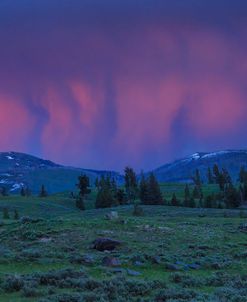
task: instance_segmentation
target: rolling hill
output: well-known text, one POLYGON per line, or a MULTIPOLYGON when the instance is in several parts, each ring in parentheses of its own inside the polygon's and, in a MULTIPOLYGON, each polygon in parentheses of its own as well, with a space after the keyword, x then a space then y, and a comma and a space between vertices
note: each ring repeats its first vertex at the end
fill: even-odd
MULTIPOLYGON (((11 193, 15 193, 19 192, 22 186, 28 186, 34 194, 39 192, 41 185, 44 184, 49 193, 54 193, 66 191, 71 191, 75 190, 75 185, 80 174, 85 173, 90 179, 91 183, 94 183, 95 179, 103 174, 111 174, 120 184, 123 180, 123 176, 116 172, 112 171, 101 171, 79 168, 63 166, 48 160, 41 159, 31 155, 15 152, 0 152, 0 187, 7 187, 11 193)), ((226 168, 229 172, 235 182, 238 178, 239 171, 241 166, 247 167, 247 150, 227 150, 222 151, 206 153, 199 152, 185 158, 164 165, 154 170, 153 171, 160 182, 191 182, 196 169, 199 169, 203 180, 206 181, 208 167, 212 168, 215 163, 221 168, 226 168)))
POLYGON ((228 170, 230 174, 234 181, 237 181, 239 173, 241 166, 247 167, 247 150, 226 150, 224 151, 212 152, 208 153, 202 152, 195 153, 188 157, 178 160, 177 160, 172 163, 166 164, 158 168, 153 171, 157 177, 160 182, 191 182, 196 169, 199 169, 203 180, 206 181, 207 177, 207 171, 208 167, 212 168, 214 164, 217 164, 220 168, 224 168, 228 170))
POLYGON ((80 174, 87 174, 93 184, 96 178, 103 174, 109 173, 120 181, 121 177, 118 173, 111 171, 99 171, 63 166, 48 160, 44 160, 27 154, 15 152, 2 152, 0 155, 0 187, 6 187, 12 193, 19 192, 22 186, 28 186, 34 194, 35 193, 39 192, 41 186, 43 183, 49 193, 55 193, 65 191, 75 190, 75 184, 77 183, 77 179, 80 174))

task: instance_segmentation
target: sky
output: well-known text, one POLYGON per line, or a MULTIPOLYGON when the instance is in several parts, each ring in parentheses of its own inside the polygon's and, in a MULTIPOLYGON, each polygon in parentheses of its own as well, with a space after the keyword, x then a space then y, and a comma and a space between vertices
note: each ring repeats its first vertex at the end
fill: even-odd
POLYGON ((0 0, 0 150, 25 152, 63 164, 95 169, 112 169, 120 171, 128 164, 138 171, 153 169, 163 164, 198 151, 209 151, 247 148, 247 1, 240 0, 71 0, 0 0))

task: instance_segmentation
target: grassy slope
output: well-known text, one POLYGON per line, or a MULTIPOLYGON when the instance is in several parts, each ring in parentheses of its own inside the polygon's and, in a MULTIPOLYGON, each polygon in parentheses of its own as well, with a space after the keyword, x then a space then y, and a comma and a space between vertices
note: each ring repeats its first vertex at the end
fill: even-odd
MULTIPOLYGON (((124 243, 122 247, 111 254, 121 260, 123 268, 130 268, 143 274, 139 277, 128 277, 129 279, 144 280, 165 280, 170 288, 175 286, 171 279, 174 273, 166 268, 166 264, 178 261, 188 264, 199 262, 201 265, 200 269, 186 271, 182 269, 182 273, 196 280, 206 280, 214 277, 215 273, 222 271, 233 278, 247 272, 247 265, 245 258, 241 257, 246 251, 246 234, 238 230, 238 225, 247 219, 239 218, 239 210, 228 210, 230 217, 225 219, 224 210, 211 209, 203 210, 206 216, 202 218, 199 216, 201 209, 189 209, 170 207, 149 206, 144 207, 145 217, 132 217, 132 206, 118 207, 120 217, 126 222, 108 221, 103 218, 109 210, 96 210, 92 209, 94 193, 93 191, 87 203, 88 211, 80 212, 74 206, 74 201, 69 198, 67 194, 57 194, 43 199, 37 197, 23 198, 16 196, 1 198, 0 203, 0 208, 9 207, 11 215, 16 207, 22 216, 27 215, 44 218, 46 220, 36 224, 23 225, 13 220, 4 220, 4 225, 0 227, 0 277, 6 274, 29 274, 36 272, 55 270, 71 267, 76 270, 83 269, 91 277, 99 280, 108 279, 114 276, 110 269, 100 265, 105 254, 90 249, 91 241, 100 236, 107 236, 120 240, 124 243), (70 264, 70 257, 81 254, 89 254, 94 256, 96 262, 90 267, 79 264, 70 264), (153 264, 148 260, 144 260, 143 266, 134 266, 132 260, 134 256, 142 257, 161 256, 161 264, 153 264), (34 258, 23 254, 23 251, 37 251, 41 254, 34 258), (51 242, 43 243, 39 240, 44 237, 51 238, 51 242), (220 268, 214 268, 213 263, 218 263, 220 268)), ((37 297, 24 298, 22 292, 7 293, 0 291, 0 301, 38 301, 37 297)), ((175 189, 178 196, 182 196, 184 186, 175 184, 163 184, 162 188, 168 198, 175 189)), ((194 286, 197 292, 213 294, 219 286, 207 285, 194 286)), ((63 289, 55 288, 56 294, 62 291, 73 292, 71 288, 63 289)), ((47 295, 44 285, 40 289, 42 295, 47 295)), ((216 188, 206 186, 205 191, 216 190, 216 188)), ((151 300, 152 292, 146 295, 151 300)), ((180 284, 176 285, 180 289, 180 284)))

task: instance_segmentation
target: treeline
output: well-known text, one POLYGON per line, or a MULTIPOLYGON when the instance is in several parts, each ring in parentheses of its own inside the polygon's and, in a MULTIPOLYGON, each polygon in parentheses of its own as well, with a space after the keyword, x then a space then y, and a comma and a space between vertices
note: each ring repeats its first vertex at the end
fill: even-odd
MULTIPOLYGON (((143 173, 139 182, 135 171, 131 168, 126 166, 124 173, 124 185, 120 187, 117 183, 114 177, 111 177, 111 175, 103 175, 95 180, 96 194, 95 208, 105 208, 133 203, 135 200, 140 199, 143 204, 147 204, 160 205, 164 204, 164 199, 163 199, 159 184, 155 177, 156 176, 152 173, 146 178, 143 173)), ((76 205, 79 209, 84 210, 85 208, 84 202, 85 196, 91 192, 90 188, 89 179, 85 174, 79 177, 77 186, 79 190, 78 195, 76 198, 76 205)))
MULTIPOLYGON (((159 205, 178 206, 194 208, 196 207, 205 208, 236 208, 240 206, 243 201, 247 200, 247 171, 242 167, 239 174, 239 187, 236 187, 233 183, 230 175, 226 169, 220 169, 216 164, 212 169, 208 168, 207 175, 209 184, 218 184, 219 188, 219 192, 207 193, 204 197, 203 188, 203 182, 201 178, 200 172, 197 168, 193 177, 193 185, 185 185, 183 197, 179 200, 175 191, 169 200, 164 197, 154 173, 145 176, 142 172, 139 180, 134 170, 130 167, 126 167, 124 173, 124 185, 118 186, 115 178, 110 175, 103 175, 95 180, 96 194, 95 208, 106 208, 133 203, 138 199, 142 205, 159 205)), ((76 205, 79 209, 84 210, 85 206, 84 202, 85 196, 91 192, 90 187, 89 178, 85 175, 81 175, 77 185, 79 192, 76 201, 76 205)))
MULTIPOLYGON (((22 197, 28 197, 32 196, 32 193, 28 186, 21 186, 19 193, 22 197)), ((47 197, 48 195, 48 193, 44 185, 41 185, 40 190, 38 194, 39 197, 47 197)), ((9 196, 10 194, 7 188, 8 187, 1 187, 0 190, 0 196, 9 196)))

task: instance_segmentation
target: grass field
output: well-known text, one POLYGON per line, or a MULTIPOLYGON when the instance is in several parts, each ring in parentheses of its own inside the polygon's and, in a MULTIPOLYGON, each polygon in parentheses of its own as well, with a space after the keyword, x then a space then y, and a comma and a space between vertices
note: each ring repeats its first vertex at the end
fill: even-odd
MULTIPOLYGON (((0 221, 0 301, 38 301, 42 302, 53 301, 65 302, 70 301, 137 301, 153 301, 158 302, 171 301, 232 301, 237 302, 247 301, 247 232, 239 227, 247 222, 240 210, 196 209, 156 206, 144 206, 144 216, 134 217, 132 205, 115 208, 119 215, 119 219, 108 220, 104 217, 111 210, 107 209, 97 210, 93 209, 94 191, 87 202, 87 210, 83 212, 78 211, 68 194, 57 194, 46 198, 10 196, 0 198, 0 209, 7 207, 12 218, 14 209, 18 209, 20 216, 29 216, 39 220, 26 222, 9 219, 0 221), (101 236, 121 241, 121 245, 113 251, 103 252, 92 249, 92 242, 101 236), (116 260, 114 265, 105 265, 104 257, 116 260)), ((183 196, 184 184, 163 184, 162 189, 169 198, 175 190, 178 196, 183 196)), ((203 188, 207 192, 218 189, 212 186, 203 188)))

